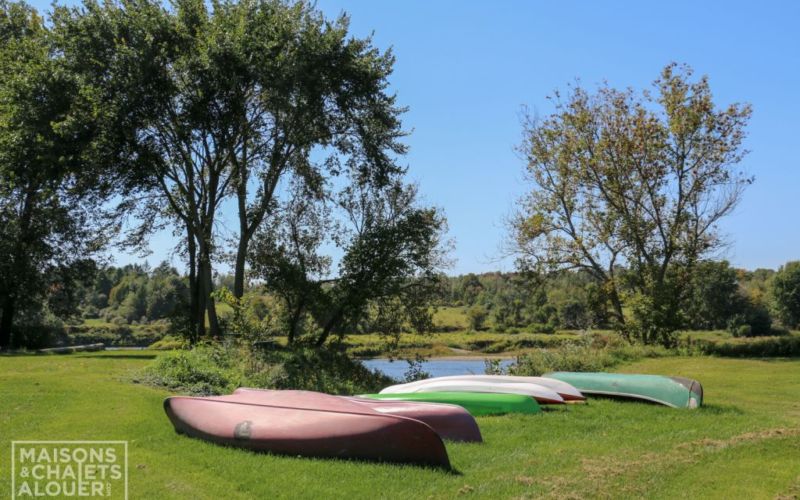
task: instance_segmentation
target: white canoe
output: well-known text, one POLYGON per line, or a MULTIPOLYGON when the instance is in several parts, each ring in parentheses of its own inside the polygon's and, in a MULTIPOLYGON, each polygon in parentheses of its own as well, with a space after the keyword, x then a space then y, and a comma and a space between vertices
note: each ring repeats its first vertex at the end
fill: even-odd
POLYGON ((442 380, 435 380, 427 383, 405 388, 406 389, 395 393, 455 392, 471 392, 517 394, 529 396, 544 404, 559 404, 564 403, 564 399, 556 392, 541 385, 529 383, 495 383, 482 381, 442 380))
POLYGON ((485 382, 495 384, 518 383, 526 383, 539 385, 554 391, 566 401, 582 401, 586 399, 581 392, 570 384, 559 380, 544 377, 522 376, 498 375, 458 375, 454 376, 436 377, 404 384, 393 385, 382 390, 381 393, 397 393, 412 392, 411 389, 429 384, 434 382, 445 381, 478 382, 485 382))

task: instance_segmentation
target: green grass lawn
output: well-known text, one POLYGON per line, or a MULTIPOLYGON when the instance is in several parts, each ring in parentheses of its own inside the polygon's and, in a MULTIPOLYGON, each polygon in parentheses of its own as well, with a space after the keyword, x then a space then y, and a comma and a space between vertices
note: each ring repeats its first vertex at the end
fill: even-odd
POLYGON ((0 496, 10 492, 10 440, 128 440, 130 498, 227 498, 338 497, 361 498, 450 498, 460 495, 479 497, 658 497, 774 498, 780 495, 795 499, 800 492, 800 360, 740 360, 699 357, 651 359, 622 367, 621 371, 684 375, 702 380, 706 391, 706 406, 694 412, 644 404, 597 400, 532 416, 483 417, 478 420, 485 440, 483 444, 447 444, 455 472, 386 464, 280 457, 220 447, 175 434, 161 407, 166 392, 130 382, 130 374, 146 365, 157 353, 128 351, 56 356, 0 356, 0 496))

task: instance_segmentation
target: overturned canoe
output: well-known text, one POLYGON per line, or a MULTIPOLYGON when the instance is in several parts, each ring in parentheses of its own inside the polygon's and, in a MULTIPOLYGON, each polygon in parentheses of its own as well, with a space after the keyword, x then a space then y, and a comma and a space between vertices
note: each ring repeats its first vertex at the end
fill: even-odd
POLYGON ((703 401, 703 391, 702 386, 698 381, 681 377, 672 377, 653 375, 606 373, 555 372, 544 375, 545 377, 557 379, 571 384, 587 395, 600 395, 644 400, 678 408, 695 408, 701 406, 703 401))
POLYGON ((461 406, 474 416, 491 415, 498 415, 510 413, 518 413, 531 414, 538 413, 541 409, 535 399, 525 395, 471 392, 418 392, 414 393, 390 394, 368 394, 361 397, 389 401, 405 401, 439 403, 452 404, 461 406))
POLYGON ((464 392, 510 394, 517 394, 532 397, 540 404, 563 404, 564 400, 558 393, 541 385, 526 383, 496 383, 480 381, 440 380, 425 384, 410 387, 405 393, 446 392, 464 392))
MULTIPOLYGON (((399 401, 383 401, 371 399, 345 396, 337 396, 346 400, 365 406, 371 410, 380 413, 410 418, 423 422, 432 428, 442 439, 465 442, 482 442, 482 437, 478 426, 472 415, 463 408, 459 406, 447 404, 419 403, 399 401)), ((296 392, 246 388, 238 388, 232 395, 221 397, 230 400, 272 405, 279 404, 285 398, 287 393, 296 392)))
POLYGON ((173 397, 165 399, 164 408, 177 432, 216 443, 258 451, 297 456, 370 460, 416 464, 449 468, 449 459, 441 438, 428 425, 410 418, 376 412, 363 405, 337 397, 318 393, 299 391, 290 391, 272 405, 232 401, 227 397, 173 397))
POLYGON ((495 384, 520 383, 535 384, 551 390, 555 392, 565 401, 583 401, 585 398, 578 389, 567 383, 556 379, 542 377, 499 375, 457 375, 455 376, 450 376, 430 378, 418 381, 390 386, 380 391, 381 394, 416 392, 415 388, 421 387, 440 382, 479 382, 495 384))

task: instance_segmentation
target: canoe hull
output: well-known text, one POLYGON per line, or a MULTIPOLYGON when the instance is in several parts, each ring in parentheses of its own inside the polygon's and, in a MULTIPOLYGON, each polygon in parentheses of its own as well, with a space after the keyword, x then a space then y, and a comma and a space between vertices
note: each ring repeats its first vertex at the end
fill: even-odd
MULTIPOLYGON (((424 423, 432 428, 442 439, 463 442, 482 442, 482 437, 478 426, 471 414, 459 406, 446 404, 418 403, 399 401, 382 401, 366 398, 343 396, 337 396, 343 399, 364 406, 370 410, 384 414, 410 418, 424 423)), ((230 396, 226 397, 256 404, 274 404, 279 401, 285 391, 245 388, 239 388, 230 396)))
POLYGON ((361 397, 386 401, 401 401, 424 402, 452 404, 461 406, 474 416, 499 415, 511 413, 534 414, 540 412, 541 408, 534 398, 522 395, 512 394, 472 393, 467 392, 420 392, 416 393, 394 394, 368 394, 361 397))
POLYGON ((366 410, 356 403, 331 401, 332 396, 318 398, 307 394, 300 398, 286 398, 284 406, 259 405, 216 398, 173 397, 165 399, 164 408, 177 432, 219 444, 252 450, 288 455, 309 457, 355 459, 416 464, 437 467, 449 468, 449 459, 441 438, 426 424, 412 419, 366 410))
POLYGON ((597 395, 642 400, 677 408, 696 408, 702 405, 703 399, 703 391, 702 386, 698 381, 679 377, 670 377, 655 375, 604 373, 554 372, 544 375, 572 384, 583 393, 589 395, 597 395))
POLYGON ((422 385, 414 386, 408 389, 407 393, 446 392, 461 392, 507 394, 514 394, 528 396, 533 398, 540 404, 564 404, 564 399, 554 391, 540 385, 527 383, 496 383, 476 381, 444 380, 432 382, 422 385))
POLYGON ((559 380, 542 377, 537 377, 502 375, 457 375, 453 376, 436 377, 408 383, 395 385, 385 388, 379 392, 382 394, 387 393, 399 393, 416 392, 412 389, 440 382, 454 382, 465 383, 476 382, 497 384, 514 383, 522 383, 535 384, 546 388, 557 393, 565 402, 570 401, 584 401, 585 397, 576 388, 565 382, 559 380))

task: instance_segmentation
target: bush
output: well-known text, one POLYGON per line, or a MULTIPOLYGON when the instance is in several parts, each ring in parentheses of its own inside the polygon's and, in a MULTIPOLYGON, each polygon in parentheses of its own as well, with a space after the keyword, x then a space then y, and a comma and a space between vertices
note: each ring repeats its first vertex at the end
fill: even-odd
POLYGON ((743 324, 735 325, 735 324, 730 327, 730 333, 735 337, 748 337, 752 336, 752 326, 748 324, 743 324))
POLYGON ((160 356, 156 360, 153 365, 145 369, 140 380, 172 390, 194 394, 206 395, 230 393, 244 381, 242 375, 234 366, 229 355, 215 346, 201 345, 190 350, 174 352, 160 356))
POLYGON ((467 310, 467 314, 470 330, 477 331, 483 328, 486 319, 488 315, 487 311, 484 307, 479 305, 475 305, 467 310))
POLYGON ((335 394, 353 394, 374 392, 392 383, 392 379, 369 369, 343 352, 305 348, 282 350, 273 346, 262 349, 241 343, 228 345, 214 344, 197 345, 192 349, 161 354, 158 359, 139 374, 137 381, 169 389, 173 391, 192 394, 226 394, 241 386, 264 388, 310 390, 335 394))
POLYGON ((538 376, 548 372, 557 371, 571 371, 582 372, 603 371, 624 362, 629 362, 648 357, 660 357, 669 355, 673 352, 663 347, 638 344, 630 344, 615 337, 613 338, 589 333, 577 342, 569 342, 560 347, 549 349, 543 349, 518 357, 517 361, 510 369, 511 374, 520 375, 538 376))
POLYGON ((187 347, 188 345, 185 339, 184 339, 170 335, 167 335, 161 339, 149 345, 147 349, 156 350, 174 350, 183 349, 187 347))
POLYGON ((588 327, 590 323, 590 315, 586 303, 573 299, 561 304, 558 309, 558 317, 561 327, 569 329, 583 329, 588 327))
POLYGON ((705 354, 727 357, 796 357, 800 356, 800 336, 794 335, 789 336, 765 337, 744 342, 723 342, 719 343, 711 342, 699 342, 697 343, 701 351, 705 354))
POLYGON ((553 324, 549 323, 533 323, 528 326, 528 330, 532 333, 536 333, 551 334, 555 333, 556 328, 553 324))
POLYGON ((735 337, 768 336, 772 334, 772 319, 768 310, 763 304, 750 301, 747 301, 741 313, 735 315, 729 320, 728 327, 729 332, 735 337))

